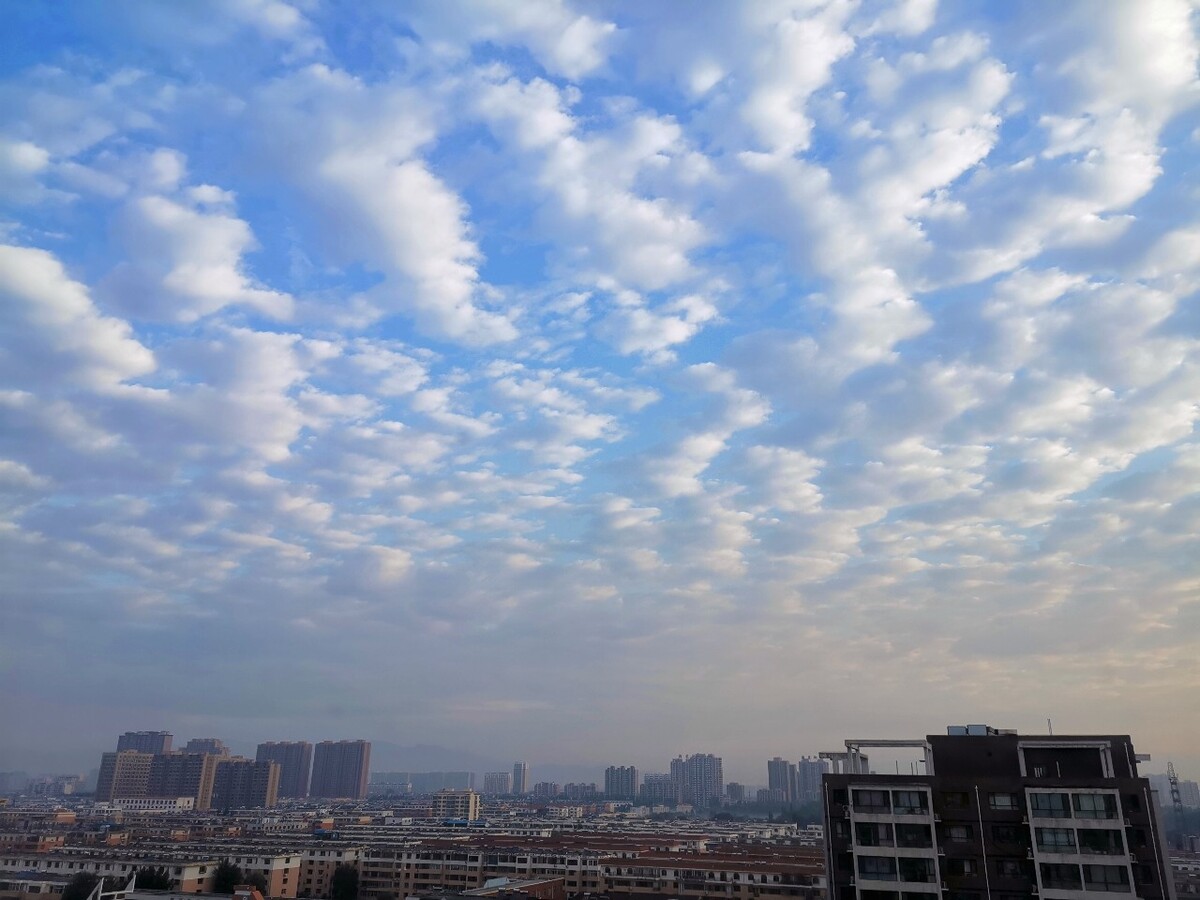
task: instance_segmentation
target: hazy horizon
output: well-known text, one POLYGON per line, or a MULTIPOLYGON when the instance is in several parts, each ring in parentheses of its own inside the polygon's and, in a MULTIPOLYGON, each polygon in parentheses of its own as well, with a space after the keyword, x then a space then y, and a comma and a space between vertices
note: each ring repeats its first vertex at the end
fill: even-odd
POLYGON ((1200 774, 1200 179, 1199 12, 1187 1, 962 4, 930 0, 655 4, 542 0, 335 4, 322 0, 221 0, 200 4, 85 1, 8 3, 0 44, 0 770, 81 759, 144 727, 238 742, 353 737, 558 764, 661 766, 680 752, 721 754, 730 779, 754 783, 767 758, 836 749, 846 737, 913 737, 976 721, 1033 732, 1128 733, 1156 770, 1200 774))

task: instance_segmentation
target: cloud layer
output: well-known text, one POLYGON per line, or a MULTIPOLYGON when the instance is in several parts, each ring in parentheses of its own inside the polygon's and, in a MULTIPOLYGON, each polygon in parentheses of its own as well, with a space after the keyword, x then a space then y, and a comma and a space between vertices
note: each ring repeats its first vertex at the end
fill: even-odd
POLYGON ((0 762, 32 766, 36 747, 72 735, 160 725, 248 740, 333 734, 492 747, 504 755, 659 765, 667 754, 697 748, 723 753, 753 780, 760 755, 810 753, 853 732, 908 736, 962 720, 1132 732, 1150 751, 1199 764, 1196 726, 1183 718, 1200 675, 1200 374, 1197 17, 1186 0, 1011 6, 995 21, 933 2, 785 2, 701 5, 460 3, 407 9, 228 0, 209 19, 154 3, 71 7, 69 27, 41 28, 50 8, 28 4, 18 14, 0 92, 0 556, 6 713, 31 725, 0 744, 0 762))

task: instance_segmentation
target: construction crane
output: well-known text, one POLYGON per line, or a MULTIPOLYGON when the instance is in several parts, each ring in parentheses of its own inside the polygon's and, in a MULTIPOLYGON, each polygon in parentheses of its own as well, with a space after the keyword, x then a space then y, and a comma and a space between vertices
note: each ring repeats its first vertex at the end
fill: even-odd
POLYGON ((1177 822, 1182 823, 1183 819, 1183 807, 1178 777, 1175 770, 1172 762, 1168 761, 1167 770, 1167 774, 1173 807, 1177 822))

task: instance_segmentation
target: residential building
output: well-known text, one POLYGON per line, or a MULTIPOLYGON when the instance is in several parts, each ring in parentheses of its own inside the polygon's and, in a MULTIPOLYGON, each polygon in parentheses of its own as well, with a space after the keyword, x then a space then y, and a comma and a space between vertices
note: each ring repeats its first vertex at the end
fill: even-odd
POLYGON ((737 804, 744 802, 745 798, 745 787, 742 783, 731 782, 726 785, 726 796, 730 803, 737 804))
POLYGON ((144 753, 166 753, 172 750, 173 735, 169 732, 161 731, 157 732, 144 731, 140 732, 127 732, 118 737, 117 751, 133 750, 144 753))
POLYGON ((195 798, 190 796, 182 797, 149 797, 117 798, 111 801, 111 807, 125 811, 166 813, 171 812, 189 812, 195 809, 195 798))
POLYGON ((173 751, 166 753, 154 754, 151 758, 150 771, 144 796, 171 798, 189 796, 195 798, 195 810, 206 810, 210 808, 216 767, 220 757, 205 753, 189 753, 185 751, 173 751))
POLYGON ((805 756, 800 759, 797 764, 797 793, 796 800, 801 803, 812 803, 819 802, 821 798, 821 781, 823 776, 831 771, 830 761, 821 758, 805 756))
POLYGON ((276 805, 281 768, 278 763, 271 761, 258 761, 237 757, 219 759, 216 768, 212 796, 212 809, 226 810, 271 807, 276 805))
POLYGON ((258 745, 256 752, 256 762, 274 762, 279 764, 280 770, 278 795, 279 799, 303 799, 308 797, 313 754, 313 745, 305 741, 293 742, 267 742, 258 745))
POLYGON ((673 775, 668 773, 647 773, 643 778, 639 794, 639 798, 642 803, 652 806, 661 806, 665 805, 674 806, 682 802, 682 795, 679 783, 673 775))
POLYGON ((1021 735, 984 726, 958 726, 920 740, 846 741, 847 754, 827 754, 845 761, 844 771, 823 776, 829 900, 1003 900, 1036 897, 1040 900, 1078 900, 1121 892, 1139 900, 1173 900, 1173 890, 1161 825, 1148 780, 1137 776, 1137 757, 1129 736, 1021 735), (916 748, 924 753, 923 775, 872 775, 861 762, 863 748, 916 748))
POLYGON ((230 756, 230 749, 220 739, 214 738, 194 738, 189 740, 183 749, 185 752, 196 753, 210 753, 219 756, 230 756))
POLYGON ((345 798, 362 799, 366 798, 371 746, 370 742, 361 740, 323 741, 315 745, 310 791, 310 796, 322 798, 345 798))
POLYGON ((530 783, 529 768, 527 762, 519 761, 514 763, 513 769, 512 788, 512 792, 517 795, 523 795, 528 793, 530 789, 530 783))
POLYGON ((797 767, 788 761, 776 756, 767 762, 768 776, 768 790, 771 794, 773 800, 776 793, 781 801, 789 803, 797 802, 799 794, 797 776, 797 767))
POLYGON ((494 796, 512 794, 512 773, 505 771, 503 772, 497 772, 485 773, 484 778, 484 794, 494 796))
POLYGON ((455 819, 474 821, 478 819, 480 806, 478 793, 472 790, 455 791, 451 790, 442 790, 433 795, 433 811, 434 817, 442 820, 455 819))
POLYGON ((561 791, 560 785, 552 782, 541 782, 534 785, 533 790, 533 797, 540 799, 547 799, 555 797, 559 795, 561 791))
POLYGON ((706 808, 723 798, 724 790, 721 758, 710 754, 693 754, 685 758, 681 756, 671 762, 671 775, 676 784, 684 802, 690 803, 697 807, 706 808))
POLYGON ((625 800, 633 800, 637 797, 639 785, 638 772, 637 768, 633 766, 609 766, 605 771, 604 793, 608 799, 625 800))
POLYGON ((112 801, 115 797, 134 798, 147 796, 151 768, 154 758, 154 754, 131 750, 102 753, 95 797, 99 801, 112 801))

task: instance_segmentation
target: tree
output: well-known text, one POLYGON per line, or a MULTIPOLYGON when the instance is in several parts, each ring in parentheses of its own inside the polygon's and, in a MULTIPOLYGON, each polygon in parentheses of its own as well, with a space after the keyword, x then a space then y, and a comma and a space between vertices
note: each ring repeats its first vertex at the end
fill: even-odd
POLYGON ((100 880, 98 876, 89 872, 79 872, 72 877, 65 886, 61 896, 62 900, 86 900, 100 880))
POLYGON ((239 867, 226 859, 219 864, 214 871, 212 892, 218 894, 233 894, 236 886, 244 883, 243 874, 239 867))
POLYGON ((336 866, 331 878, 330 896, 331 900, 358 900, 359 877, 358 870, 353 866, 343 863, 336 866))
POLYGON ((266 897, 268 890, 268 886, 266 878, 262 873, 256 872, 252 872, 244 874, 244 879, 241 883, 249 885, 257 889, 261 893, 266 897))
POLYGON ((172 882, 168 869, 164 866, 155 867, 145 866, 136 870, 136 887, 140 890, 171 890, 172 882))

